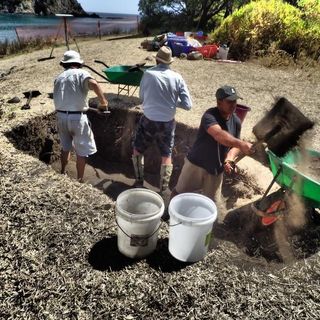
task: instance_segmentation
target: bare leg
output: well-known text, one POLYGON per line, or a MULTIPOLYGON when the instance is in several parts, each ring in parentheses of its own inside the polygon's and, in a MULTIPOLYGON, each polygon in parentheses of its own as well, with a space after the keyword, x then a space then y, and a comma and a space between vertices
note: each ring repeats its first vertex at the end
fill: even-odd
POLYGON ((144 176, 144 159, 143 154, 139 153, 136 149, 133 149, 132 161, 134 169, 135 177, 136 180, 135 181, 134 186, 138 187, 142 187, 143 186, 144 176))
POLYGON ((79 182, 83 182, 84 173, 86 162, 86 157, 79 156, 77 155, 76 167, 77 169, 77 178, 79 182))
POLYGON ((172 163, 172 158, 170 157, 162 157, 161 160, 161 164, 166 165, 171 165, 172 163))
POLYGON ((162 157, 161 161, 160 178, 160 193, 162 196, 169 191, 169 184, 172 173, 173 168, 172 164, 172 160, 171 157, 162 157))
POLYGON ((65 174, 66 167, 70 158, 70 151, 65 151, 61 150, 61 174, 65 174))

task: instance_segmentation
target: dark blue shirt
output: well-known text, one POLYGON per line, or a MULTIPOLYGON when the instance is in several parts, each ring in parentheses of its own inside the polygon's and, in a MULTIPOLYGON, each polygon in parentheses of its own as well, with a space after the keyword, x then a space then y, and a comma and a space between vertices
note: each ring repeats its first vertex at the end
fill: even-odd
POLYGON ((216 124, 220 125, 221 128, 229 133, 236 138, 240 138, 241 124, 240 120, 234 113, 227 121, 222 117, 217 107, 207 110, 202 117, 196 140, 187 157, 190 162, 204 169, 211 174, 220 174, 223 170, 223 163, 230 148, 219 143, 207 132, 208 128, 216 124))

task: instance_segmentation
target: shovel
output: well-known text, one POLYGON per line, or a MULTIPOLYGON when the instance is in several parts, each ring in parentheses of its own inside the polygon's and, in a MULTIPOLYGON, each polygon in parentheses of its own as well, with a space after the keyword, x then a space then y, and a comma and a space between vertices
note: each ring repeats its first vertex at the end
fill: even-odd
POLYGON ((54 46, 51 50, 49 57, 45 57, 37 59, 38 62, 42 62, 43 61, 55 59, 55 55, 54 57, 53 54, 54 46))
POLYGON ((138 63, 128 69, 128 72, 142 71, 143 73, 143 69, 140 69, 147 63, 145 62, 140 62, 142 63, 138 63))
POLYGON ((33 90, 31 91, 23 92, 24 97, 28 99, 27 100, 26 104, 24 104, 21 108, 21 110, 26 110, 31 108, 30 103, 32 99, 32 98, 37 97, 42 94, 41 93, 41 92, 37 90, 33 90))
MULTIPOLYGON (((315 123, 303 115, 301 111, 285 98, 281 97, 275 104, 271 110, 267 112, 265 116, 253 127, 253 132, 258 141, 253 144, 254 147, 264 144, 277 156, 281 157, 287 153, 291 149, 296 146, 301 135, 307 130, 312 128, 315 123)), ((235 161, 235 163, 239 162, 244 157, 241 153, 235 161)))
POLYGON ((265 140, 269 149, 275 154, 280 157, 287 153, 291 149, 296 146, 301 135, 307 130, 312 128, 315 123, 303 115, 301 111, 285 98, 281 97, 276 103, 272 109, 254 126, 253 131, 258 140, 265 140), (271 131, 276 127, 280 128, 271 135, 267 133, 271 131))

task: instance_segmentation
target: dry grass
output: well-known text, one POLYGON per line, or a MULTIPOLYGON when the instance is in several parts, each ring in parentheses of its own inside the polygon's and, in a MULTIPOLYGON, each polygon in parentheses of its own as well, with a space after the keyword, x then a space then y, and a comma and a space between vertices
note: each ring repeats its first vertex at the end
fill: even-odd
MULTIPOLYGON (((64 176, 58 175, 48 166, 14 148, 5 136, 5 132, 37 115, 44 115, 52 111, 52 101, 44 95, 52 91, 52 78, 60 71, 57 60, 40 63, 35 61, 48 52, 43 51, 10 58, 0 62, 0 69, 5 70, 15 65, 16 69, 0 82, 2 94, 0 128, 0 240, 2 249, 0 255, 0 318, 5 319, 274 319, 317 319, 320 311, 320 256, 316 249, 313 255, 301 255, 298 260, 289 264, 270 262, 260 256, 253 257, 246 254, 243 248, 231 242, 216 238, 212 249, 203 261, 192 264, 182 264, 172 258, 167 249, 168 225, 162 225, 157 249, 151 256, 137 261, 124 258, 117 252, 114 204, 106 195, 86 184, 80 184, 64 176), (31 111, 21 111, 18 105, 8 105, 6 99, 29 89, 39 89, 43 95, 33 100, 31 111)), ((211 61, 176 61, 174 66, 186 79, 193 97, 194 111, 190 113, 178 111, 178 120, 196 127, 203 111, 214 103, 212 93, 220 84, 229 83, 237 86, 252 110, 244 125, 244 134, 249 137, 252 125, 272 103, 274 96, 283 94, 311 117, 317 120, 319 108, 319 81, 306 75, 303 70, 285 69, 267 69, 252 62, 238 65, 222 64, 211 61)), ((81 51, 87 63, 98 57, 111 65, 140 62, 148 53, 138 48, 140 40, 129 39, 119 41, 87 42, 81 51)), ((317 125, 311 140, 319 150, 319 130, 317 125)), ((114 85, 104 84, 107 93, 117 92, 114 85)), ((64 48, 57 48, 55 56, 60 57, 64 48)), ((261 176, 261 167, 253 167, 256 174, 261 176)), ((315 229, 315 244, 320 230, 315 229)), ((114 99, 113 104, 122 103, 114 99)))

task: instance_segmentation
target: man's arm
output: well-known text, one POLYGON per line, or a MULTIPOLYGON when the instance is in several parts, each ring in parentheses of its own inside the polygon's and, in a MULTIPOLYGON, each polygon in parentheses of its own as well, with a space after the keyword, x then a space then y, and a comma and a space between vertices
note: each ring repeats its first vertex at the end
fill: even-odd
MULTIPOLYGON (((208 134, 221 144, 226 146, 228 147, 235 148, 239 149, 242 153, 248 155, 252 153, 252 144, 239 139, 234 137, 229 133, 221 128, 221 126, 217 124, 214 124, 207 129, 208 134)), ((236 150, 232 151, 236 153, 236 150)))
POLYGON ((98 108, 103 110, 107 110, 108 102, 106 99, 100 86, 97 82, 97 81, 91 78, 88 81, 88 85, 89 89, 94 91, 98 98, 99 102, 99 106, 98 108))
POLYGON ((187 110, 190 110, 192 106, 192 103, 189 91, 185 82, 183 79, 181 79, 179 96, 178 99, 177 107, 187 110))
POLYGON ((225 162, 226 161, 235 161, 238 156, 241 153, 240 149, 234 147, 230 149, 226 156, 225 162))
POLYGON ((148 83, 149 73, 146 71, 145 71, 140 82, 139 93, 139 97, 142 103, 143 103, 144 99, 144 93, 146 89, 145 88, 146 84, 148 83))

